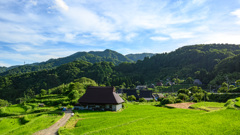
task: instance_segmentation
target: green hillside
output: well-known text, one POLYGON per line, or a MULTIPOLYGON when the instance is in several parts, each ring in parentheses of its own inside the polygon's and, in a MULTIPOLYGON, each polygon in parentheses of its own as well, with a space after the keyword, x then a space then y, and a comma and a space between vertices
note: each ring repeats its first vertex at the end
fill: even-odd
MULTIPOLYGON (((103 84, 107 86, 121 86, 133 88, 137 85, 154 83, 160 80, 165 80, 167 79, 172 81, 179 77, 183 81, 190 77, 199 79, 206 85, 210 84, 215 87, 216 87, 226 81, 226 74, 231 74, 227 77, 232 81, 239 80, 240 73, 236 63, 239 63, 239 59, 240 45, 234 45, 212 44, 210 45, 202 45, 186 46, 169 53, 158 54, 150 58, 146 57, 141 62, 140 60, 135 63, 127 62, 120 63, 119 65, 114 65, 113 62, 100 62, 92 63, 84 61, 76 61, 65 64, 62 65, 50 70, 45 70, 21 74, 16 74, 9 76, 0 77, 0 98, 14 101, 16 98, 24 96, 26 93, 30 94, 32 93, 39 94, 41 89, 50 89, 58 86, 64 83, 68 83, 82 77, 87 77, 93 79, 99 84, 103 84)), ((110 57, 120 60, 127 60, 119 54, 110 50, 105 50, 106 53, 100 52, 89 52, 88 55, 98 55, 103 58, 110 57)), ((70 57, 79 58, 80 54, 77 53, 70 57)))
POLYGON ((125 55, 125 56, 134 61, 142 60, 146 57, 151 57, 156 54, 150 53, 142 53, 140 54, 129 54, 125 55))
POLYGON ((92 63, 107 61, 105 62, 111 62, 116 65, 117 65, 122 62, 133 62, 133 61, 121 54, 115 51, 113 51, 108 49, 104 51, 100 51, 82 52, 78 52, 72 55, 66 57, 55 59, 51 59, 45 62, 30 64, 16 67, 12 67, 8 68, 2 67, 0 69, 0 76, 4 76, 9 75, 20 74, 35 71, 40 71, 46 69, 53 69, 59 66, 70 62, 77 61, 82 61, 80 60, 86 61, 92 63))

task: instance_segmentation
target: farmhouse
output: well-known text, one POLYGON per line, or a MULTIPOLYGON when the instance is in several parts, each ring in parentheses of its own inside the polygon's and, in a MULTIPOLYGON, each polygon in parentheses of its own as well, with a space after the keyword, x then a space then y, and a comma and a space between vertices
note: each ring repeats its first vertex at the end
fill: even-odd
POLYGON ((135 88, 139 90, 147 89, 147 86, 145 85, 139 85, 135 88))
POLYGON ((140 90, 140 93, 139 98, 143 98, 148 101, 150 100, 154 100, 153 99, 152 91, 148 90, 140 90))
POLYGON ((128 96, 134 95, 138 101, 139 97, 137 93, 137 90, 135 89, 125 89, 124 88, 123 93, 126 93, 127 97, 128 96))
POLYGON ((106 110, 113 111, 117 111, 122 108, 122 104, 124 101, 119 95, 115 93, 115 88, 113 87, 95 87, 92 86, 88 87, 85 94, 78 100, 78 104, 73 108, 77 109, 81 109, 96 110, 102 110, 102 111, 106 110))

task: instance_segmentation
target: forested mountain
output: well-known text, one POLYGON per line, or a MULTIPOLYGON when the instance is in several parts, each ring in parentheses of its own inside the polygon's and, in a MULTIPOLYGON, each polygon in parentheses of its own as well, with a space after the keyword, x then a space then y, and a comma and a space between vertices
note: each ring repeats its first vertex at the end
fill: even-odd
POLYGON ((0 67, 0 73, 7 71, 7 67, 0 67))
POLYGON ((157 80, 162 79, 179 77, 180 78, 185 78, 189 77, 198 78, 206 84, 215 76, 212 73, 214 66, 220 62, 224 59, 230 57, 240 54, 240 45, 211 44, 213 45, 198 45, 188 46, 182 47, 172 52, 168 53, 157 54, 149 58, 146 57, 143 61, 139 61, 135 64, 131 63, 123 63, 116 67, 118 71, 130 76, 135 76, 133 75, 139 74, 143 76, 145 80, 157 80))
MULTIPOLYGON (((91 63, 102 62, 102 61, 111 62, 116 65, 122 62, 133 62, 133 61, 121 54, 115 51, 114 51, 107 49, 104 51, 98 51, 82 52, 78 52, 72 55, 66 57, 55 59, 51 59, 45 62, 31 64, 15 67, 17 68, 13 68, 11 67, 7 69, 2 68, 2 71, 6 71, 0 74, 0 76, 11 75, 25 73, 35 71, 40 71, 46 69, 52 69, 64 64, 78 60, 81 60, 86 61, 91 63)), ((1 71, 1 67, 0 69, 1 71)))
POLYGON ((142 53, 140 54, 129 54, 125 55, 125 56, 134 61, 142 60, 146 57, 151 57, 156 54, 150 53, 142 53))
MULTIPOLYGON (((238 45, 210 44, 212 45, 195 45, 182 47, 172 52, 159 54, 150 57, 145 57, 143 61, 139 60, 135 63, 129 62, 124 62, 114 66, 113 62, 100 62, 92 63, 84 61, 79 61, 79 60, 62 65, 50 70, 44 70, 36 72, 32 72, 23 74, 18 74, 0 77, 0 98, 13 101, 17 98, 32 93, 39 93, 41 89, 49 89, 58 86, 62 84, 71 82, 78 78, 85 77, 93 79, 99 84, 117 86, 121 85, 127 87, 133 87, 139 84, 147 84, 156 82, 156 81, 169 79, 172 80, 175 78, 185 79, 188 77, 197 78, 201 80, 204 84, 219 85, 226 80, 226 74, 229 80, 236 80, 240 78, 239 64, 240 52, 240 46, 238 45)), ((110 51, 109 55, 113 58, 125 60, 123 56, 112 53, 109 49, 105 51, 110 51)), ((103 58, 108 57, 100 52, 90 52, 86 54, 96 55, 96 53, 103 58)), ((78 54, 73 54, 77 56, 78 54)))
POLYGON ((210 82, 211 85, 220 84, 225 81, 225 82, 228 81, 229 83, 230 84, 235 83, 237 77, 238 78, 240 79, 240 54, 232 57, 229 57, 223 60, 216 65, 213 72, 214 79, 210 82))

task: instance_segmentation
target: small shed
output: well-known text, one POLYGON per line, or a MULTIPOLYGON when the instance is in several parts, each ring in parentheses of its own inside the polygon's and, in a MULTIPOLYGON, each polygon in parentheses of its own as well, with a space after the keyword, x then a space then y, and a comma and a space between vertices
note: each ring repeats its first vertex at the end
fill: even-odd
POLYGON ((199 79, 195 79, 193 83, 195 85, 202 85, 202 83, 199 79))
POLYGON ((124 101, 117 93, 116 95, 115 88, 113 87, 97 87, 91 86, 89 87, 88 87, 85 94, 78 100, 78 104, 73 108, 77 109, 81 109, 96 110, 100 110, 105 111, 103 110, 117 111, 122 108, 122 104, 124 101))
POLYGON ((39 103, 38 106, 40 107, 44 107, 46 105, 43 103, 39 103))

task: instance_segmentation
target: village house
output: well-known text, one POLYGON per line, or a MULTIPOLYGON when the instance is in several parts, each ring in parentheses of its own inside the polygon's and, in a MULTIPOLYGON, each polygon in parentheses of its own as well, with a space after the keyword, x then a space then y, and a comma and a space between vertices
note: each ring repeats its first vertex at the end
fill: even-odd
POLYGON ((202 83, 199 79, 195 79, 193 83, 195 85, 202 85, 202 83))
POLYGON ((148 90, 140 90, 140 93, 139 98, 143 98, 148 101, 153 100, 154 99, 152 93, 152 91, 148 90))
POLYGON ((117 111, 122 108, 122 104, 124 101, 117 93, 116 95, 115 88, 113 87, 97 87, 91 86, 87 88, 86 92, 78 101, 78 102, 74 108, 75 109, 85 110, 83 109, 92 110, 100 110, 104 111, 106 110, 113 111, 117 111))
POLYGON ((147 86, 145 85, 139 85, 135 88, 138 90, 142 90, 147 89, 147 86))
POLYGON ((125 92, 127 97, 133 95, 136 97, 136 100, 140 99, 139 98, 137 91, 137 89, 124 89, 123 92, 124 94, 125 92))

